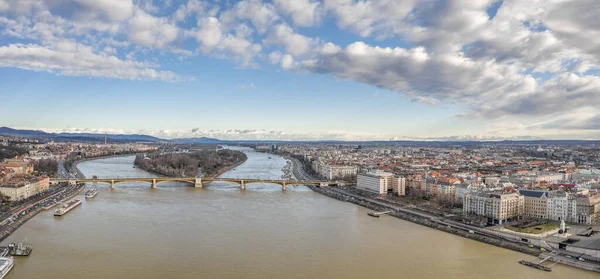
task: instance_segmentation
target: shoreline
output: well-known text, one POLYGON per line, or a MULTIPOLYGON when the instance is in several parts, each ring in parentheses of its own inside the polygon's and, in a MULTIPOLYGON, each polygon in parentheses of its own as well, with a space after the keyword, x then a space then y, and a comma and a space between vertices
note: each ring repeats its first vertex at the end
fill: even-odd
MULTIPOLYGON (((537 248, 530 248, 527 244, 505 238, 483 229, 470 226, 441 218, 433 215, 404 208, 399 208, 389 204, 376 203, 368 200, 369 198, 358 195, 352 195, 345 192, 312 185, 304 185, 315 192, 330 198, 345 202, 349 202, 362 207, 380 212, 391 210, 390 216, 444 232, 483 243, 537 257, 549 253, 537 248)), ((600 272, 600 267, 584 265, 580 263, 571 261, 563 260, 560 258, 551 258, 552 262, 561 264, 576 268, 594 272, 600 272)), ((307 175, 302 165, 294 163, 292 165, 295 180, 297 178, 295 174, 299 172, 298 168, 302 168, 302 175, 307 175)), ((281 156, 288 160, 296 160, 287 156, 281 156)))
POLYGON ((477 233, 472 233, 458 228, 458 226, 450 224, 448 225, 442 225, 441 220, 435 221, 432 215, 430 220, 423 216, 410 213, 397 211, 397 209, 390 206, 375 204, 365 199, 361 199, 338 192, 327 190, 323 188, 310 185, 306 185, 313 191, 323 195, 340 201, 349 202, 368 209, 379 211, 393 210, 388 215, 407 221, 466 238, 493 245, 499 247, 508 249, 537 257, 542 253, 540 250, 535 249, 515 243, 500 239, 487 236, 477 233))
POLYGON ((246 159, 242 161, 236 163, 230 166, 225 167, 219 170, 215 175, 211 176, 212 177, 218 177, 226 172, 231 170, 239 166, 244 163, 248 160, 247 156, 246 155, 246 159))
MULTIPOLYGON (((9 225, 5 231, 2 232, 4 233, 0 238, 0 242, 4 241, 7 238, 28 221, 35 217, 41 212, 46 211, 67 200, 72 198, 81 193, 85 186, 78 188, 78 190, 67 196, 63 199, 50 206, 43 207, 39 207, 32 211, 27 214, 20 219, 9 225)), ((50 195, 37 203, 40 203, 44 201, 57 195, 61 194, 61 192, 50 195)))
POLYGON ((77 174, 78 178, 88 178, 77 168, 78 164, 83 162, 100 159, 105 159, 109 158, 122 157, 136 155, 145 152, 137 152, 133 153, 125 154, 111 155, 107 155, 92 157, 88 157, 77 160, 73 162, 72 167, 71 165, 72 170, 67 169, 70 173, 74 170, 77 174))

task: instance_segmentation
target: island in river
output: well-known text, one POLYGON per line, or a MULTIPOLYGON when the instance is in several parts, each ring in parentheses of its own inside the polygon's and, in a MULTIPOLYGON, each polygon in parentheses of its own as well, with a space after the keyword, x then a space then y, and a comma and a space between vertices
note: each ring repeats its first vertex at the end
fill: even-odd
POLYGON ((207 149, 202 149, 191 153, 181 154, 162 154, 157 152, 146 154, 138 154, 134 161, 134 165, 144 170, 162 175, 174 177, 196 176, 200 169, 203 176, 211 177, 216 176, 246 161, 248 156, 242 152, 237 150, 223 149, 219 150, 207 149))

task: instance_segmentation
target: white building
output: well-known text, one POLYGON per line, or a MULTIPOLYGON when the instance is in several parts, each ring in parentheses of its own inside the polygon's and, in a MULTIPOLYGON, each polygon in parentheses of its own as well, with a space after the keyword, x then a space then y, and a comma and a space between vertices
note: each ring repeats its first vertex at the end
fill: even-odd
POLYGON ((327 179, 330 180, 340 179, 351 176, 356 176, 358 172, 358 167, 356 166, 334 165, 327 164, 323 164, 321 167, 321 171, 320 175, 321 175, 327 179))
POLYGON ((367 191, 379 194, 385 194, 391 191, 401 196, 405 195, 406 180, 403 176, 399 178, 394 176, 394 174, 385 172, 369 172, 371 173, 359 174, 357 176, 357 188, 367 191))
POLYGON ((3 196, 8 197, 10 201, 17 201, 25 199, 33 195, 46 191, 49 187, 49 177, 43 178, 37 178, 33 180, 16 183, 12 184, 8 184, 0 186, 0 192, 3 196))
POLYGON ((554 192, 550 192, 547 199, 547 218, 553 220, 569 222, 577 222, 577 202, 575 196, 572 195, 563 191, 556 191, 554 192))
POLYGON ((496 224, 504 224, 511 221, 522 219, 524 212, 524 197, 515 193, 503 194, 475 193, 477 194, 468 194, 464 196, 463 209, 465 213, 478 215, 487 217, 489 223, 496 224))

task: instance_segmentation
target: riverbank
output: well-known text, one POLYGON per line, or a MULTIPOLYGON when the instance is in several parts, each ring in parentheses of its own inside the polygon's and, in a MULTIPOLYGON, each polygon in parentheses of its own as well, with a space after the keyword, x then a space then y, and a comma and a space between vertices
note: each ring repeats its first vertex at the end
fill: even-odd
POLYGON ((75 185, 77 186, 71 186, 65 187, 57 192, 49 195, 49 196, 42 199, 21 209, 15 211, 8 222, 10 224, 2 224, 0 231, 0 242, 7 238, 15 231, 38 214, 51 208, 59 204, 68 199, 70 199, 79 194, 83 190, 84 186, 75 185))
POLYGON ((107 155, 91 157, 87 157, 85 158, 79 159, 73 162, 71 168, 67 168, 67 172, 71 173, 75 172, 78 178, 79 178, 83 179, 87 177, 78 169, 77 165, 80 163, 92 160, 103 159, 119 157, 129 156, 146 153, 144 152, 135 152, 131 153, 114 155, 107 155))
MULTIPOLYGON (((464 224, 459 222, 453 221, 420 209, 413 205, 403 206, 396 204, 390 204, 384 201, 376 200, 356 194, 350 193, 340 189, 325 187, 307 186, 312 190, 323 195, 342 201, 349 202, 370 209, 380 212, 387 211, 391 211, 388 215, 431 228, 488 244, 507 249, 538 257, 543 253, 540 247, 536 247, 530 248, 528 244, 507 238, 502 235, 489 230, 464 224)), ((302 165, 297 159, 286 156, 286 159, 291 160, 293 164, 293 172, 296 178, 307 179, 315 179, 307 174, 302 165)), ((560 260, 558 257, 555 262, 591 271, 600 272, 600 268, 596 265, 588 264, 583 265, 576 261, 560 260)))
POLYGON ((225 167, 216 172, 216 174, 212 177, 218 177, 224 173, 235 168, 239 166, 245 162, 247 161, 247 156, 245 159, 230 166, 225 167))
POLYGON ((537 249, 530 248, 526 245, 519 243, 510 242, 493 236, 489 234, 485 236, 485 232, 475 231, 476 228, 462 227, 458 224, 445 221, 440 219, 435 216, 428 216, 424 213, 416 214, 408 210, 403 210, 396 207, 380 204, 376 204, 365 198, 353 196, 329 189, 325 187, 306 186, 316 192, 335 199, 348 202, 377 211, 393 211, 388 214, 397 218, 460 236, 466 238, 475 240, 496 246, 516 251, 537 257, 542 252, 537 249))

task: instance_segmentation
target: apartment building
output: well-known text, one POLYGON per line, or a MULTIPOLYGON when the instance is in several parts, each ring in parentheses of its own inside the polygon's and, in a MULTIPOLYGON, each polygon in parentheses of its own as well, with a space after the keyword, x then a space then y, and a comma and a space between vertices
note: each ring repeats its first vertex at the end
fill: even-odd
POLYGON ((463 209, 465 213, 478 215, 487 217, 490 224, 504 224, 511 221, 523 219, 524 211, 524 197, 515 193, 482 193, 468 194, 464 196, 463 209))
POLYGON ((548 219, 548 193, 545 191, 531 190, 521 189, 518 193, 524 197, 524 214, 526 217, 544 219, 548 219))
POLYGON ((370 173, 357 174, 357 188, 367 191, 379 194, 385 194, 391 191, 396 194, 401 196, 405 195, 406 179, 403 177, 398 177, 394 176, 394 174, 386 172, 368 172, 370 173))

